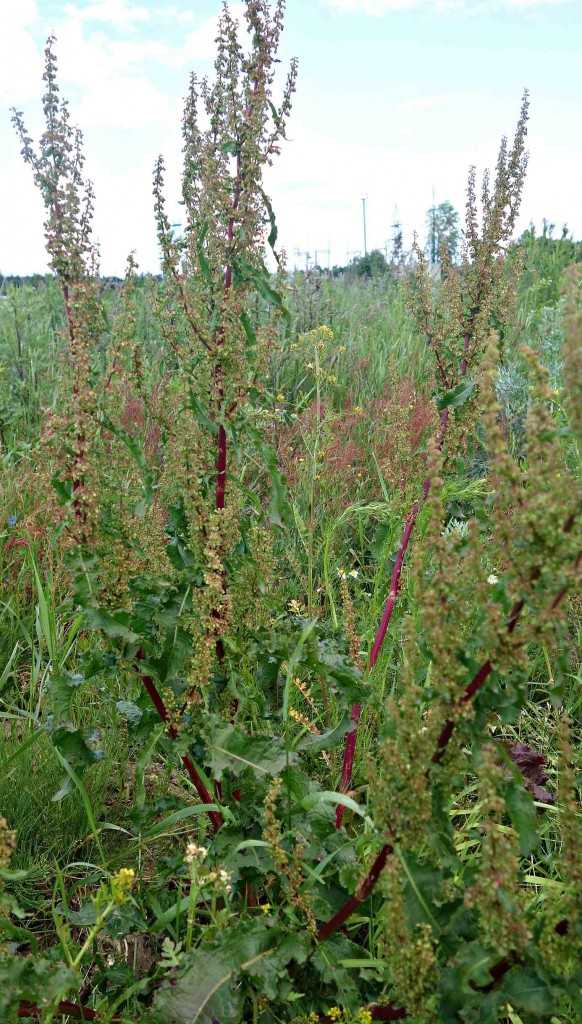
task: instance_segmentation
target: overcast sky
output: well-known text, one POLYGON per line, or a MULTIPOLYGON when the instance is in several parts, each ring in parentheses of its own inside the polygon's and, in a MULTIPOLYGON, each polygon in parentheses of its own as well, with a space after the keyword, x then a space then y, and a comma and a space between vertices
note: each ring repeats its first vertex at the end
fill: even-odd
MULTIPOLYGON (((289 0, 282 58, 299 57, 299 83, 286 146, 269 179, 282 241, 292 263, 305 261, 300 253, 319 251, 319 262, 345 262, 348 252, 362 249, 361 196, 367 196, 368 246, 384 247, 397 209, 409 245, 415 228, 424 235, 425 211, 432 201, 450 200, 462 210, 467 167, 494 165, 500 134, 513 132, 523 87, 531 89, 530 167, 520 227, 548 219, 582 237, 582 77, 581 73, 582 0, 289 0)), ((135 248, 141 269, 157 271, 159 265, 152 211, 151 180, 154 158, 162 151, 168 164, 172 220, 179 221, 178 189, 181 102, 190 70, 210 71, 219 0, 78 0, 3 0, 0 20, 0 273, 28 273, 46 268, 42 229, 43 211, 8 118, 10 105, 20 108, 35 136, 41 128, 42 47, 49 30, 57 34, 61 86, 70 101, 72 118, 85 132, 88 173, 96 185, 96 225, 104 273, 122 273, 127 253, 135 248)))

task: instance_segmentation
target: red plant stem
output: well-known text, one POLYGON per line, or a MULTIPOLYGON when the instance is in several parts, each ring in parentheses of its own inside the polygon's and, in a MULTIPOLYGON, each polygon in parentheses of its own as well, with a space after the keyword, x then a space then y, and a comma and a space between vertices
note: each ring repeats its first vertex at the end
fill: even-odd
MULTIPOLYGON (((413 505, 406 519, 404 528, 391 578, 389 593, 370 654, 368 667, 372 668, 376 663, 392 618, 398 595, 405 558, 421 507, 421 503, 418 499, 413 505)), ((446 435, 451 411, 447 408, 441 412, 437 442, 438 451, 442 449, 446 435)), ((432 483, 431 477, 427 476, 423 482, 422 493, 422 503, 427 500, 432 483)))
POLYGON ((373 1020, 381 1020, 388 1021, 404 1019, 408 1017, 408 1013, 404 1007, 396 1007, 392 1005, 373 1005, 368 1008, 373 1020))
MULTIPOLYGON (((100 1016, 98 1012, 78 1004, 67 1001, 63 1001, 58 1004, 57 1011, 60 1015, 67 1015, 78 1019, 85 1020, 96 1021, 100 1020, 100 1016)), ((34 1004, 29 1002, 21 1002, 18 1009, 18 1017, 22 1018, 29 1017, 38 1017, 42 1012, 40 1008, 34 1004)), ((114 1017, 113 1020, 119 1020, 119 1017, 114 1017)))
MULTIPOLYGON (((351 781, 356 744, 357 731, 357 727, 361 713, 361 704, 353 704, 351 711, 351 721, 353 725, 352 729, 347 733, 345 743, 343 757, 342 774, 340 786, 340 792, 345 793, 349 790, 351 781)), ((342 804, 337 804, 336 809, 336 820, 335 825, 336 829, 340 829, 346 807, 342 804)))
POLYGON ((358 887, 355 893, 331 919, 321 926, 317 934, 317 940, 321 942, 326 939, 344 923, 347 919, 370 894, 374 887, 386 863, 388 857, 393 851, 393 847, 389 844, 385 844, 381 849, 367 875, 358 887))
MULTIPOLYGON (((318 930, 317 937, 321 942, 342 925, 373 889, 389 855, 393 852, 393 847, 387 843, 382 848, 371 869, 354 896, 350 897, 335 915, 318 930)), ((493 670, 493 663, 489 659, 481 665, 465 689, 459 701, 460 704, 470 701, 486 682, 493 670)), ((455 722, 450 718, 445 724, 437 741, 437 748, 432 758, 432 763, 439 763, 454 731, 455 722)), ((515 630, 526 603, 521 598, 514 605, 510 612, 507 622, 507 631, 510 635, 515 630)), ((553 612, 568 592, 568 586, 564 585, 554 597, 549 607, 553 612)), ((561 530, 566 533, 572 529, 576 518, 575 513, 568 517, 561 530)), ((568 929, 567 922, 561 921, 556 927, 556 932, 562 936, 568 929)), ((582 552, 579 552, 573 563, 574 570, 578 570, 582 562, 582 552)), ((535 569, 532 576, 535 580, 539 575, 539 570, 535 569)))
POLYGON ((219 425, 216 467, 217 473, 215 505, 216 509, 223 509, 225 505, 226 477, 227 457, 227 437, 224 425, 219 425))
MULTIPOLYGON (((391 620, 398 597, 405 558, 421 507, 421 502, 416 500, 407 516, 391 577, 389 593, 369 657, 369 669, 373 668, 377 661, 391 620)), ((361 705, 357 704, 352 706, 351 721, 355 724, 347 735, 344 748, 340 791, 345 793, 350 789, 356 745, 358 723, 361 715, 361 705)), ((437 440, 438 448, 441 449, 445 438, 449 420, 449 411, 447 407, 441 414, 437 440)), ((340 829, 346 808, 339 803, 336 808, 336 828, 340 829)), ((424 481, 422 492, 422 502, 426 501, 431 487, 431 477, 427 476, 424 481)))
MULTIPOLYGON (((174 740, 178 737, 178 730, 170 721, 166 706, 152 678, 146 675, 141 675, 142 682, 160 718, 167 726, 167 732, 170 738, 174 740)), ((202 802, 211 805, 214 801, 188 754, 182 754, 181 760, 202 802)), ((208 812, 215 833, 219 830, 223 823, 223 818, 220 812, 215 811, 208 812)), ((143 659, 143 652, 139 651, 137 656, 139 660, 143 659)))
MULTIPOLYGON (((86 518, 85 510, 80 495, 83 485, 80 467, 84 457, 85 437, 82 429, 78 427, 76 440, 77 446, 74 459, 72 484, 73 506, 75 517, 80 525, 84 526, 86 518)), ((69 286, 67 282, 62 281, 62 290, 69 336, 69 345, 71 356, 74 363, 75 355, 75 330, 74 319, 71 304, 69 286)), ((75 373, 73 388, 73 397, 77 407, 80 400, 80 389, 78 379, 75 373)), ((76 415, 79 409, 75 409, 76 415)))
POLYGON ((390 623, 399 591, 402 572, 405 557, 416 522, 421 505, 416 500, 406 520, 405 525, 391 577, 389 593, 385 605, 383 613, 369 657, 369 667, 373 668, 376 663, 390 623))
MULTIPOLYGON (((216 461, 215 510, 225 509, 226 496, 228 443, 225 425, 221 422, 218 427, 216 461)), ((234 238, 234 223, 241 196, 241 160, 240 152, 237 156, 237 167, 233 198, 232 210, 227 229, 227 241, 231 249, 234 238)), ((221 410, 224 399, 224 385, 221 366, 216 358, 213 369, 214 396, 217 407, 221 410)), ((226 305, 232 286, 233 274, 232 263, 228 263, 224 269, 223 296, 226 305)), ((223 637, 217 636, 215 647, 218 662, 223 663, 225 655, 223 637)), ((220 326, 216 334, 215 353, 224 343, 224 326, 220 326)), ((221 572, 222 590, 226 593, 226 571, 224 565, 221 572)), ((220 623, 221 614, 219 609, 215 608, 211 616, 220 623)))
MULTIPOLYGON (((490 660, 486 660, 480 667, 460 698, 460 703, 464 703, 472 699, 473 697, 484 684, 493 670, 493 666, 490 660)), ((454 721, 448 720, 445 724, 437 742, 437 749, 432 759, 432 763, 439 763, 452 736, 455 726, 454 721)), ((514 604, 507 621, 507 634, 512 634, 516 628, 525 605, 525 601, 521 599, 514 604)), ((552 599, 549 610, 554 612, 568 592, 568 586, 566 583, 552 599)), ((562 530, 566 533, 572 529, 575 519, 575 513, 566 520, 562 530)), ((581 551, 574 560, 573 567, 575 571, 579 568, 582 558, 581 551)), ((539 578, 540 572, 536 567, 531 574, 531 579, 539 578)))

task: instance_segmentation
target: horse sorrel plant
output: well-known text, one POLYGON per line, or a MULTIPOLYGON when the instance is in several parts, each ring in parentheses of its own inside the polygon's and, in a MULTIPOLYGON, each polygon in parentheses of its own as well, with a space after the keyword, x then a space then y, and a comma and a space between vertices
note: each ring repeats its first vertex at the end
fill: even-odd
POLYGON ((186 217, 183 238, 174 239, 163 199, 163 158, 158 158, 154 180, 155 207, 165 276, 184 321, 184 337, 177 342, 177 353, 185 387, 191 389, 192 411, 207 441, 190 483, 187 513, 190 533, 206 556, 204 611, 201 616, 195 688, 203 687, 209 675, 214 648, 219 661, 225 659, 224 639, 233 610, 226 561, 237 531, 233 523, 238 495, 232 493, 227 507, 227 479, 234 476, 228 465, 228 444, 241 443, 247 421, 257 416, 253 410, 269 327, 263 326, 263 338, 258 338, 248 310, 251 298, 258 292, 281 309, 281 300, 271 285, 264 264, 264 234, 266 218, 271 222, 269 241, 274 250, 277 234, 272 208, 262 184, 263 169, 272 163, 283 141, 296 79, 296 63, 292 62, 280 105, 276 109, 271 98, 285 3, 278 0, 272 13, 264 0, 253 0, 245 5, 246 26, 251 44, 248 54, 239 38, 236 22, 225 5, 220 16, 214 83, 191 76, 183 117, 184 158, 182 196, 186 217), (212 471, 208 454, 214 447, 214 507, 209 509, 205 494, 212 471), (201 128, 201 113, 207 124, 201 128))
MULTIPOLYGON (((531 351, 521 353, 531 387, 523 451, 516 458, 497 402, 495 384, 508 306, 500 248, 510 237, 523 175, 524 111, 513 150, 502 150, 494 196, 486 195, 483 237, 469 231, 470 255, 429 292, 422 266, 417 273, 418 315, 428 316, 441 421, 424 460, 415 462, 420 491, 396 568, 399 576, 417 520, 399 684, 387 702, 363 680, 355 610, 345 571, 340 588, 348 642, 338 641, 334 622, 313 618, 316 562, 311 548, 309 601, 287 598, 282 582, 293 523, 275 456, 264 437, 279 413, 268 383, 269 350, 285 318, 283 301, 265 267, 263 230, 276 242, 274 216, 262 186, 262 170, 280 143, 296 78, 293 65, 278 108, 271 99, 284 4, 247 0, 243 36, 226 7, 220 17, 215 83, 191 81, 184 118, 184 235, 174 237, 162 197, 163 165, 155 167, 155 201, 165 274, 155 294, 157 361, 145 359, 137 328, 138 281, 133 256, 118 300, 94 409, 95 540, 81 530, 71 554, 70 646, 47 666, 42 704, 43 720, 68 783, 57 796, 78 795, 88 830, 43 887, 35 910, 16 864, 12 831, 0 819, 0 1014, 3 1020, 59 1018, 147 1024, 307 1024, 407 1019, 418 1024, 572 1023, 580 1012, 580 845, 574 788, 573 726, 562 708, 573 664, 571 599, 581 566, 580 483, 574 436, 578 423, 579 290, 572 288, 564 395, 557 395, 531 351), (523 713, 538 650, 553 668, 544 708, 557 753, 558 786, 542 756, 507 734, 523 713), (352 709, 370 703, 378 728, 366 761, 366 786, 352 794, 337 791, 336 753, 353 730, 352 709), (86 722, 99 712, 101 729, 124 737, 102 807, 91 799, 90 766, 103 756, 101 737, 86 722), (464 504, 464 529, 450 528, 449 496, 477 463, 484 481, 464 504), (338 803, 350 817, 337 829, 338 803)), ((313 522, 318 510, 317 445, 313 452, 307 502, 313 522)), ((38 631, 50 618, 39 579, 38 631)), ((310 339, 333 346, 333 334, 322 327, 310 339)), ((20 747, 3 763, 9 772, 22 753, 20 747)), ((2 685, 18 686, 7 670, 2 685)))
POLYGON ((92 487, 88 479, 91 424, 95 402, 91 377, 92 349, 103 327, 102 314, 95 283, 98 253, 92 235, 94 196, 91 182, 83 177, 84 159, 82 131, 71 124, 67 101, 61 99, 57 78, 57 64, 54 49, 55 39, 50 35, 45 50, 43 110, 46 125, 36 149, 26 130, 22 113, 13 109, 13 122, 21 141, 23 160, 32 167, 35 183, 41 194, 46 209, 45 234, 50 266, 59 281, 63 299, 71 376, 70 407, 60 423, 51 423, 50 435, 57 433, 57 443, 66 449, 63 486, 71 491, 77 532, 81 539, 87 539, 94 504, 92 487))
MULTIPOLYGON (((528 115, 528 96, 525 92, 513 143, 509 151, 506 138, 502 138, 492 189, 488 172, 484 174, 481 195, 481 226, 479 230, 475 169, 471 168, 468 181, 464 253, 460 266, 453 266, 445 250, 442 254, 442 278, 435 286, 422 249, 415 245, 416 264, 410 298, 412 311, 433 361, 434 399, 439 415, 435 443, 448 457, 448 464, 454 466, 455 455, 470 438, 469 426, 487 335, 493 325, 500 327, 507 325, 510 313, 512 292, 516 284, 516 266, 507 269, 504 256, 512 236, 519 208, 527 164, 525 145, 528 115)), ((426 475, 407 515, 391 573, 389 591, 369 655, 369 669, 375 667, 396 607, 406 557, 421 509, 430 492, 431 478, 426 475)), ((341 787, 345 793, 351 784, 360 708, 355 704, 352 710, 353 729, 346 736, 341 787)), ((338 804, 337 827, 341 825, 344 809, 338 804)))

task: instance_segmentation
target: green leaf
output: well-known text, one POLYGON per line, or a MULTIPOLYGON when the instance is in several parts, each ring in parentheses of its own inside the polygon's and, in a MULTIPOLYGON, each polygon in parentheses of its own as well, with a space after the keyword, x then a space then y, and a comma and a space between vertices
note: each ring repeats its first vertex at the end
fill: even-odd
POLYGON ((267 210, 271 229, 268 238, 268 243, 276 258, 275 247, 278 235, 278 231, 276 223, 276 220, 273 208, 269 198, 265 192, 261 189, 261 193, 263 201, 267 210))
POLYGON ((297 755, 288 754, 280 737, 272 736, 250 736, 238 730, 233 725, 226 725, 217 729, 211 737, 207 740, 214 777, 220 780, 225 770, 229 771, 236 777, 240 776, 245 770, 249 769, 260 776, 276 775, 288 764, 297 760, 297 755))
POLYGON ((541 1017, 551 1013, 555 1006, 555 1001, 551 989, 539 975, 531 969, 516 967, 510 970, 506 976, 503 985, 503 992, 509 1002, 520 1010, 523 1010, 535 1016, 541 1017))
POLYGON ((247 313, 244 310, 240 315, 240 320, 246 335, 247 342, 247 346, 250 350, 256 348, 257 342, 256 334, 249 317, 247 313))
POLYGON ((447 408, 457 408, 463 405, 471 398, 475 389, 475 382, 470 380, 464 380, 448 391, 438 399, 437 406, 440 412, 447 408))
POLYGON ((331 729, 319 735, 309 734, 300 741, 296 748, 297 750, 312 753, 318 753, 324 750, 329 750, 338 746, 344 737, 353 727, 353 723, 349 715, 346 715, 338 725, 331 729))
POLYGON ((340 804, 359 816, 366 819, 372 825, 371 821, 367 816, 364 809, 352 798, 343 793, 332 791, 320 791, 307 795, 301 802, 301 806, 307 811, 311 810, 320 804, 340 804))
POLYGON ((16 881, 21 880, 27 877, 29 873, 28 871, 21 869, 0 868, 0 878, 4 881, 16 881))
POLYGON ((239 283, 247 282, 253 285, 255 289, 264 300, 278 309, 289 324, 290 315, 281 295, 272 285, 271 276, 264 264, 258 267, 239 257, 233 264, 233 270, 239 283))
MULTIPOLYGON (((105 858, 103 848, 100 839, 96 821, 89 796, 80 776, 74 769, 66 757, 65 758, 58 747, 54 749, 60 762, 65 769, 71 783, 75 785, 82 801, 88 823, 103 863, 105 863, 105 858)), ((64 794, 68 791, 65 784, 61 789, 53 798, 53 802, 59 801, 61 792, 64 794)))
POLYGON ((128 624, 129 616, 125 613, 121 613, 112 614, 98 608, 88 606, 85 610, 86 624, 89 629, 100 630, 110 637, 124 640, 130 643, 135 643, 139 640, 139 636, 130 629, 128 624))
POLYGON ((116 702, 116 708, 119 714, 128 721, 132 725, 138 724, 143 715, 142 709, 132 701, 126 701, 120 700, 116 702))
POLYGON ((236 156, 239 152, 239 148, 237 142, 233 140, 227 140, 221 144, 220 149, 225 154, 236 156))
POLYGON ((241 994, 235 982, 240 971, 258 972, 260 962, 275 953, 274 949, 267 949, 242 962, 235 956, 229 956, 227 951, 197 952, 191 956, 189 969, 169 986, 162 988, 156 996, 154 1004, 156 1010, 161 1011, 165 1024, 211 1024, 218 1019, 221 1024, 236 1024, 240 1020, 241 994))
POLYGON ((429 923, 437 933, 440 929, 435 915, 436 909, 433 904, 432 897, 438 892, 442 879, 441 874, 428 866, 419 864, 411 854, 406 854, 396 845, 395 851, 402 865, 407 880, 404 891, 407 914, 411 925, 423 923, 429 923))
POLYGON ((99 732, 95 730, 88 731, 63 727, 52 732, 51 737, 55 747, 67 760, 70 766, 81 770, 86 767, 102 760, 104 755, 101 745, 101 737, 99 732))
POLYGON ((513 825, 519 837, 520 850, 523 856, 528 856, 535 849, 539 842, 539 836, 536 829, 537 819, 537 811, 532 797, 526 790, 521 782, 516 782, 507 786, 505 793, 506 805, 513 825))
POLYGON ((218 435, 219 429, 219 423, 215 421, 196 395, 191 390, 189 398, 189 405, 197 420, 201 427, 202 427, 214 436, 218 435))
POLYGON ((73 490, 72 485, 72 480, 62 480, 56 475, 51 478, 51 484, 59 499, 60 504, 63 506, 71 502, 73 490))
POLYGON ((146 838, 153 838, 163 833, 166 833, 176 825, 195 816, 214 811, 221 812, 222 808, 215 804, 198 804, 184 808, 169 815, 142 834, 146 838))
POLYGON ((197 237, 197 252, 200 270, 205 281, 208 286, 212 287, 213 283, 210 265, 204 251, 204 243, 208 229, 208 224, 202 224, 197 237))
POLYGON ((228 961, 217 952, 198 952, 191 958, 193 963, 184 975, 173 982, 171 986, 164 987, 157 993, 154 1004, 156 1010, 162 1012, 163 1020, 170 1024, 195 1024, 200 1021, 209 1024, 216 1019, 229 1024, 237 1020, 240 1000, 236 996, 232 982, 235 971, 228 961))

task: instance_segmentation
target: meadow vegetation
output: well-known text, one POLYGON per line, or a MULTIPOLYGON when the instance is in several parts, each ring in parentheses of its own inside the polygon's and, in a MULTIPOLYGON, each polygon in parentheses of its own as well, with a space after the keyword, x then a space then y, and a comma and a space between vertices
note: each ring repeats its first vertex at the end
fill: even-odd
POLYGON ((0 525, 0 1020, 78 1020, 154 1024, 308 1024, 403 1019, 415 1024, 574 1024, 582 1019, 582 840, 576 774, 579 759, 582 530, 582 244, 532 229, 515 238, 527 162, 527 94, 510 141, 503 137, 492 174, 469 172, 464 228, 453 243, 415 249, 337 272, 290 273, 277 243, 276 216, 263 185, 263 170, 284 156, 298 67, 278 79, 284 0, 245 0, 246 35, 223 8, 213 80, 190 78, 183 116, 182 230, 176 234, 166 213, 163 158, 154 165, 153 194, 163 274, 142 276, 132 252, 123 283, 103 280, 92 226, 95 197, 84 167, 83 139, 59 90, 55 39, 47 42, 43 98, 45 133, 34 143, 21 112, 13 112, 23 156, 43 197, 50 276, 3 285, 0 307, 2 518, 0 525))

